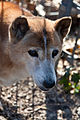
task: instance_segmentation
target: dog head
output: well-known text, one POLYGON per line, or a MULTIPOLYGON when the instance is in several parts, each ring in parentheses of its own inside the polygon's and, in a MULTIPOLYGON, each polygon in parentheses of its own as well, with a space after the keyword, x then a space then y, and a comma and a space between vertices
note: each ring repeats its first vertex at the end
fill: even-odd
POLYGON ((17 18, 12 22, 12 23, 9 28, 9 52, 10 58, 14 64, 18 65, 19 66, 23 66, 22 69, 23 74, 24 72, 24 77, 28 77, 26 76, 28 75, 32 76, 38 87, 45 91, 46 91, 53 87, 56 83, 55 65, 61 53, 63 40, 64 38, 67 34, 69 30, 71 23, 71 19, 70 17, 66 17, 53 21, 46 19, 38 17, 28 17, 22 16, 17 18))

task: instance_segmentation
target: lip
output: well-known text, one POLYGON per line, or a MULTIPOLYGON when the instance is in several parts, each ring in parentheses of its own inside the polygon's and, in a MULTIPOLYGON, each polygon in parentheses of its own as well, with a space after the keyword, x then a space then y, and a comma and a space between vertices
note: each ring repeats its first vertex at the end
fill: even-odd
POLYGON ((46 92, 50 90, 41 86, 38 87, 43 91, 47 91, 46 92))

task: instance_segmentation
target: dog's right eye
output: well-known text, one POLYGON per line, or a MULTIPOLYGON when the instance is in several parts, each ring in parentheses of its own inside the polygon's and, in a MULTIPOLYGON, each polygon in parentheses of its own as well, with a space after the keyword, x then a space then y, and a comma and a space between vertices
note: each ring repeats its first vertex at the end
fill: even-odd
POLYGON ((38 54, 36 50, 29 50, 28 52, 30 56, 34 57, 38 57, 38 54))
POLYGON ((52 54, 52 58, 53 58, 57 55, 59 51, 57 50, 53 50, 52 54))

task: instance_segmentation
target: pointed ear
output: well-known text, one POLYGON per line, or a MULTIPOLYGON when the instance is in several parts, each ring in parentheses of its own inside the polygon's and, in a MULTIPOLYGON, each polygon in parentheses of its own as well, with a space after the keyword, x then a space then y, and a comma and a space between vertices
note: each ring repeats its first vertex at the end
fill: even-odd
POLYGON ((64 17, 55 21, 55 29, 58 33, 58 34, 61 38, 62 39, 67 35, 70 29, 72 21, 71 17, 64 17))
POLYGON ((14 43, 15 44, 21 40, 25 35, 28 30, 29 30, 29 26, 27 20, 28 19, 22 16, 21 16, 17 18, 12 22, 12 23, 10 27, 10 41, 14 43))

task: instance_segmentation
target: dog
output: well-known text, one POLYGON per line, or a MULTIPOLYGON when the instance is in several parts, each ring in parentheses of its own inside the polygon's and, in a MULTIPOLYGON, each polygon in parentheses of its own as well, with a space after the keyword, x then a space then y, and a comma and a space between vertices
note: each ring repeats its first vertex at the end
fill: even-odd
POLYGON ((58 19, 54 21, 41 17, 37 16, 33 16, 30 12, 26 10, 26 11, 20 8, 16 5, 12 3, 8 2, 3 2, 3 5, 0 1, 0 86, 7 86, 13 84, 13 83, 28 77, 29 76, 31 76, 39 88, 44 91, 47 91, 52 88, 56 84, 56 80, 55 65, 57 61, 58 60, 62 50, 63 39, 65 38, 68 33, 70 29, 71 23, 71 17, 65 17, 58 19))

